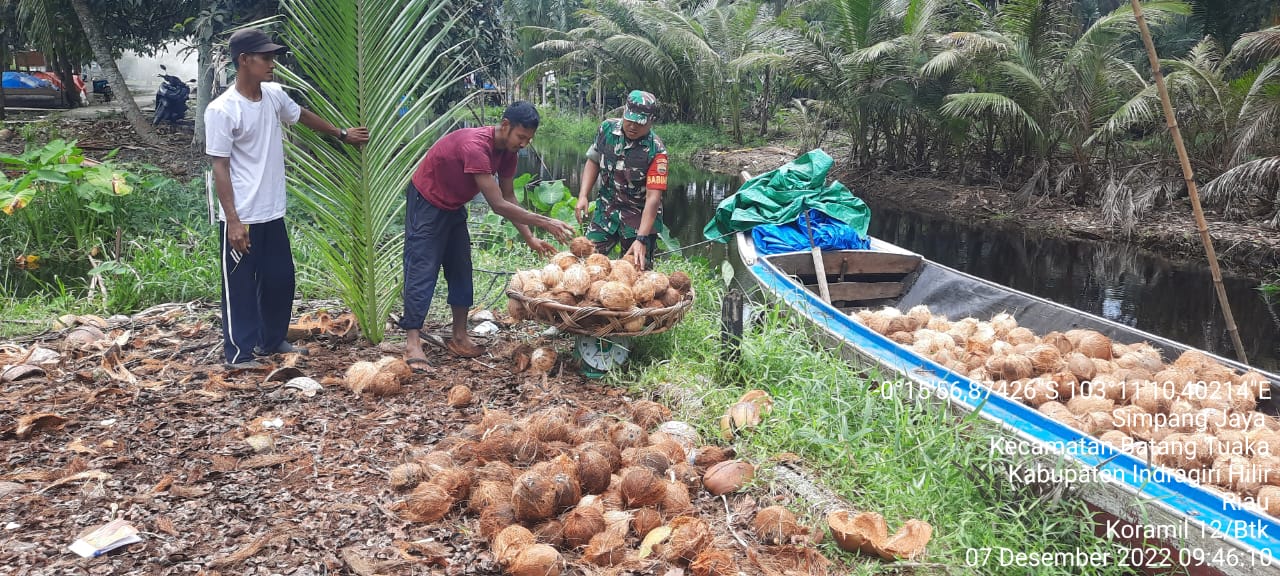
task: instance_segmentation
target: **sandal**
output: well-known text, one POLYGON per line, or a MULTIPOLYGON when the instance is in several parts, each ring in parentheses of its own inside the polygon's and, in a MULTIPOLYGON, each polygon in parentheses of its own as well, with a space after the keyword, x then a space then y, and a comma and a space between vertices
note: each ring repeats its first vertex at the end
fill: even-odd
POLYGON ((430 366, 429 362, 424 358, 408 358, 404 360, 414 373, 421 374, 427 373, 430 366))
POLYGON ((453 340, 449 340, 447 345, 448 350, 456 356, 463 358, 475 358, 485 354, 485 348, 473 344, 468 347, 458 343, 453 340))

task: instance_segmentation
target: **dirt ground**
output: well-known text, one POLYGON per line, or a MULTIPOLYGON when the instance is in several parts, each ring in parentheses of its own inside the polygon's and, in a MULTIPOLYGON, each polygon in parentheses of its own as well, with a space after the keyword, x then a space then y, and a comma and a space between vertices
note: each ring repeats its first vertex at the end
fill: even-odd
MULTIPOLYGON (((0 565, 4 574, 501 574, 482 519, 468 510, 478 497, 459 484, 449 490, 457 499, 442 519, 426 521, 410 503, 423 487, 410 479, 397 491, 391 480, 400 464, 432 462, 443 456, 478 486, 487 461, 509 462, 516 475, 534 461, 549 461, 558 454, 580 457, 583 444, 554 440, 525 418, 539 413, 568 428, 581 424, 579 442, 609 437, 620 447, 628 422, 643 422, 650 431, 668 412, 578 374, 565 337, 539 337, 540 325, 524 322, 487 339, 488 354, 476 359, 458 359, 438 346, 427 347, 431 367, 404 377, 401 392, 385 396, 351 391, 345 375, 352 363, 400 356, 402 342, 372 346, 325 331, 304 341, 311 354, 273 357, 272 369, 228 371, 219 363, 221 342, 215 309, 166 304, 129 317, 69 319, 74 327, 0 345, 0 365, 34 366, 26 375, 6 366, 0 378, 0 526, 0 565), (114 518, 124 518, 141 532, 142 541, 90 560, 67 550, 80 533, 114 518), (562 353, 544 379, 521 344, 557 347, 562 353), (505 431, 526 431, 535 439, 527 446, 513 440, 498 455, 484 448, 505 431), (311 397, 291 387, 300 374, 321 383, 323 389, 311 397), (457 384, 470 388, 472 401, 461 405, 450 393, 457 384)), ((702 465, 673 466, 666 473, 689 504, 658 506, 664 523, 682 515, 702 519, 711 532, 704 547, 722 550, 745 574, 826 573, 829 564, 805 538, 793 545, 762 545, 749 524, 758 507, 779 503, 777 495, 757 491, 719 499, 700 487, 702 465)), ((567 574, 682 574, 688 562, 664 560, 675 538, 648 559, 637 558, 641 538, 632 529, 609 567, 587 563, 584 550, 560 544, 567 574)), ((654 435, 632 439, 647 445, 660 437, 654 435)), ((621 456, 642 463, 639 450, 621 456)), ((624 506, 623 525, 636 512, 624 506)))
MULTIPOLYGON (((1081 208, 1051 198, 1030 206, 1018 204, 1015 193, 990 186, 968 186, 932 179, 842 171, 834 175, 862 197, 895 204, 902 208, 945 217, 1001 226, 1033 227, 1039 233, 1060 237, 1099 241, 1131 242, 1172 260, 1203 265, 1207 262, 1194 219, 1189 199, 1183 199, 1152 212, 1135 227, 1131 235, 1103 223, 1100 210, 1095 207, 1081 208)), ((1258 278, 1267 270, 1280 269, 1280 232, 1255 223, 1228 220, 1205 206, 1207 224, 1221 265, 1228 272, 1258 278)), ((778 146, 726 151, 705 151, 693 156, 693 162, 703 168, 726 174, 735 174, 744 169, 754 174, 777 167, 795 158, 800 152, 778 146)))

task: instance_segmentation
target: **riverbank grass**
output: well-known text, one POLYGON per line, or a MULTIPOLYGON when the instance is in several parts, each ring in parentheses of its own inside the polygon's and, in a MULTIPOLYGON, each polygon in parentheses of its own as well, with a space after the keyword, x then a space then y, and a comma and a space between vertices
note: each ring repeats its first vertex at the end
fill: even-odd
MULTIPOLYGON (((776 491, 781 485, 772 481, 771 462, 787 453, 799 455, 816 479, 858 510, 882 513, 893 530, 911 517, 925 520, 935 528, 924 563, 954 574, 1029 574, 1027 566, 999 566, 999 552, 1034 553, 1113 552, 1111 542, 1094 536, 1091 515, 1080 500, 1045 493, 1007 478, 1011 458, 991 449, 1001 432, 992 424, 974 415, 959 419, 938 406, 917 404, 888 376, 866 366, 852 366, 838 355, 815 344, 813 328, 776 308, 761 304, 759 316, 743 337, 736 361, 725 365, 718 341, 721 286, 703 270, 699 276, 697 306, 678 326, 666 333, 643 338, 625 370, 608 376, 615 383, 661 399, 702 432, 704 442, 719 442, 718 416, 745 391, 758 387, 770 393, 775 403, 773 413, 757 428, 739 436, 734 443, 740 455, 761 467, 757 488, 776 491)), ((841 557, 856 564, 855 574, 899 573, 892 565, 844 554, 828 539, 823 551, 830 557, 841 557)), ((1113 566, 1048 566, 1032 571, 1037 574, 1128 574, 1125 569, 1113 566)), ((826 526, 820 510, 810 510, 809 525, 826 526)))

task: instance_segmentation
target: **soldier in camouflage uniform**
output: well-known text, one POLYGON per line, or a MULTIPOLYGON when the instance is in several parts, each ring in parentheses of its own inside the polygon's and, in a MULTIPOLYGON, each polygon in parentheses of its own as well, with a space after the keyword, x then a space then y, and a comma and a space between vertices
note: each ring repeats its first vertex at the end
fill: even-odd
POLYGON ((625 256, 641 269, 651 268, 656 235, 664 229, 661 216, 662 194, 666 190, 667 156, 663 142, 651 129, 657 110, 657 100, 651 93, 635 90, 629 94, 622 118, 608 119, 601 124, 595 140, 587 152, 576 211, 579 222, 583 221, 588 211, 591 189, 599 179, 599 197, 585 237, 595 243, 597 253, 609 254, 618 245, 625 256))

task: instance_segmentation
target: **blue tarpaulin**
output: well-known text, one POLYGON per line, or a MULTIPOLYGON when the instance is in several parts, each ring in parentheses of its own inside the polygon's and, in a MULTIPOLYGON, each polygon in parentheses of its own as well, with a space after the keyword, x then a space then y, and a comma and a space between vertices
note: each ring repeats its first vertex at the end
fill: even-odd
POLYGON ((48 81, 23 72, 9 71, 3 72, 3 87, 7 89, 11 88, 15 89, 32 88, 54 88, 53 84, 48 81))
POLYGON ((867 249, 870 245, 869 240, 852 227, 816 209, 808 209, 809 222, 802 216, 795 221, 782 225, 764 224, 756 226, 751 230, 757 252, 764 255, 811 250, 808 231, 812 232, 814 245, 824 250, 855 249, 867 249))

